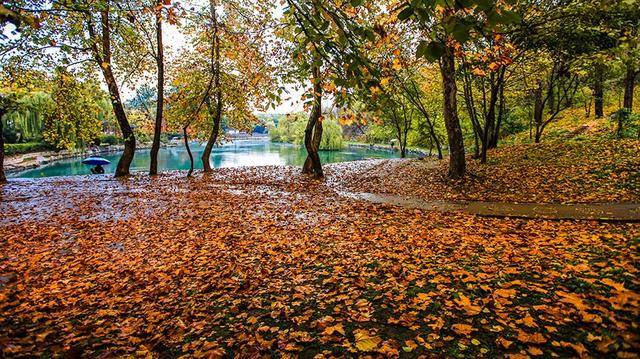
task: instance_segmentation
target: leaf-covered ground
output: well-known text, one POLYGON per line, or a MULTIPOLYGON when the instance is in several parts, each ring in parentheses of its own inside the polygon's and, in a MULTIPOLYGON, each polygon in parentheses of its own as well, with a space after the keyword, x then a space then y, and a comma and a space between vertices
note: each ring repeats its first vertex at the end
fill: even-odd
POLYGON ((489 152, 487 164, 483 165, 469 158, 468 163, 469 174, 464 181, 451 181, 446 178, 448 161, 425 160, 361 162, 355 171, 337 171, 335 181, 353 190, 377 193, 390 193, 417 196, 432 200, 468 200, 508 202, 557 203, 629 202, 640 202, 640 140, 600 140, 591 138, 579 140, 508 146, 489 152))
POLYGON ((491 219, 468 215, 418 211, 354 201, 335 194, 336 170, 358 172, 363 164, 335 165, 324 183, 303 178, 295 168, 276 167, 220 170, 213 175, 188 179, 176 174, 150 179, 143 175, 123 181, 85 177, 11 182, 0 189, 0 346, 5 357, 52 355, 106 357, 126 355, 175 357, 183 355, 201 357, 274 355, 306 357, 372 355, 397 356, 550 356, 635 357, 640 348, 640 283, 638 276, 640 225, 558 221, 491 219))

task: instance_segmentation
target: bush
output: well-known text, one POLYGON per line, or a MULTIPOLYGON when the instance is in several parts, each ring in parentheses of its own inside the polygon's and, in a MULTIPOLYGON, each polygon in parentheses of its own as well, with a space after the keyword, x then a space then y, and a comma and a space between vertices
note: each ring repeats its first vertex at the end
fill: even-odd
POLYGON ((3 135, 6 142, 10 143, 14 143, 19 142, 20 138, 20 133, 16 130, 4 124, 2 136, 3 135))
POLYGON ((122 144, 123 142, 122 138, 118 136, 114 135, 106 135, 104 134, 99 137, 99 140, 100 144, 104 144, 113 145, 122 144))
POLYGON ((6 155, 12 155, 28 153, 49 150, 49 146, 44 143, 38 142, 27 142, 29 143, 6 144, 4 149, 6 155))
MULTIPOLYGON (((284 116, 278 119, 277 125, 269 125, 269 136, 272 142, 283 142, 303 145, 304 141, 304 133, 308 118, 306 114, 297 114, 284 116)), ((320 150, 339 150, 343 148, 343 143, 342 128, 334 118, 326 117, 323 121, 323 131, 322 140, 320 146, 320 150)))
POLYGON ((616 135, 621 138, 640 138, 640 114, 636 114, 629 111, 629 109, 623 108, 617 111, 611 115, 611 119, 616 125, 616 135))

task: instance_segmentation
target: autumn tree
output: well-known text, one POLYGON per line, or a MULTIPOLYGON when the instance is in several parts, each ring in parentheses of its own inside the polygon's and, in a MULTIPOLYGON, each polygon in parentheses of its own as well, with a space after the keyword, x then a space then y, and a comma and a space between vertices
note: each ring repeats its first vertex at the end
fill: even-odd
POLYGON ((466 44, 463 48, 464 53, 461 60, 460 71, 462 75, 462 84, 464 103, 474 132, 475 148, 475 155, 480 158, 481 163, 486 163, 488 150, 497 147, 500 134, 500 128, 504 118, 505 110, 505 86, 511 72, 507 72, 513 61, 514 46, 502 34, 494 32, 492 36, 486 36, 470 44, 466 44))
POLYGON ((602 116, 604 69, 603 60, 598 54, 615 46, 619 35, 608 30, 610 6, 595 0, 585 1, 571 1, 559 7, 553 0, 539 2, 525 2, 518 8, 522 13, 531 15, 524 16, 518 32, 514 37, 514 41, 518 47, 528 52, 525 56, 529 59, 531 67, 522 67, 525 84, 529 89, 533 99, 533 121, 535 125, 535 142, 539 142, 545 128, 565 109, 572 105, 572 99, 576 93, 581 80, 580 75, 585 72, 584 62, 590 58, 595 60, 595 66, 590 66, 593 70, 595 112, 597 117, 602 116))
POLYGON ((78 1, 51 2, 36 0, 20 0, 12 3, 12 10, 28 14, 38 19, 38 26, 32 27, 25 31, 18 37, 3 45, 8 49, 2 52, 3 56, 19 56, 24 60, 35 60, 46 66, 54 65, 77 66, 87 63, 93 63, 93 69, 101 72, 108 90, 114 113, 124 140, 124 151, 117 165, 115 176, 123 176, 129 174, 129 169, 135 153, 136 142, 133 130, 128 120, 121 97, 118 75, 127 76, 133 62, 139 57, 141 47, 132 28, 125 19, 130 14, 123 8, 121 3, 110 0, 101 0, 92 2, 78 1))
POLYGON ((196 138, 206 140, 206 144, 201 158, 205 172, 211 171, 210 162, 210 155, 214 146, 219 139, 222 121, 226 121, 227 125, 237 129, 249 131, 258 120, 253 114, 253 110, 264 110, 278 98, 279 86, 273 75, 273 66, 269 61, 266 28, 272 25, 271 4, 267 2, 253 2, 241 0, 221 2, 210 0, 205 7, 196 8, 186 18, 185 28, 190 36, 193 46, 191 50, 182 52, 172 64, 172 89, 168 99, 168 117, 171 126, 182 131, 186 138, 191 132, 196 138))
POLYGON ((302 173, 311 174, 317 177, 324 177, 322 166, 318 152, 322 138, 322 109, 323 83, 326 76, 325 71, 326 60, 330 57, 329 52, 323 50, 323 43, 327 41, 332 27, 330 21, 322 16, 326 13, 324 8, 327 4, 322 1, 306 1, 288 0, 284 12, 283 22, 286 26, 286 30, 282 31, 281 35, 288 40, 292 56, 293 63, 296 68, 295 77, 300 82, 310 81, 311 88, 304 97, 308 100, 305 104, 310 110, 307 124, 304 131, 304 146, 307 152, 307 157, 303 165, 302 173))
POLYGON ((466 167, 464 142, 457 107, 456 56, 460 54, 461 46, 471 40, 493 32, 503 24, 509 24, 519 19, 511 10, 509 5, 481 0, 450 2, 429 1, 421 2, 405 2, 400 8, 397 16, 401 20, 407 20, 414 24, 424 38, 419 44, 416 51, 417 55, 439 63, 442 77, 443 95, 443 108, 445 124, 447 131, 450 156, 449 165, 449 177, 454 178, 460 178, 464 176, 466 167))
MULTIPOLYGON (((142 4, 138 1, 125 1, 122 6, 126 11, 128 20, 146 47, 149 59, 141 59, 134 70, 139 77, 147 77, 146 67, 140 67, 144 61, 149 60, 155 63, 156 85, 153 138, 150 153, 150 162, 149 175, 155 175, 158 171, 158 153, 160 149, 160 141, 163 124, 165 81, 165 60, 163 38, 163 24, 166 18, 168 23, 173 25, 177 24, 177 13, 179 9, 168 0, 150 0, 142 4)), ((135 35, 128 39, 136 39, 135 35)))

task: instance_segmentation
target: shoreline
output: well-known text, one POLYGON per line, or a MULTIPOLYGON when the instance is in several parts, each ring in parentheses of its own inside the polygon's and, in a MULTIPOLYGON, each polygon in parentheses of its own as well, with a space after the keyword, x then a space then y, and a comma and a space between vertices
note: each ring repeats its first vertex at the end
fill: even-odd
MULTIPOLYGON (((5 174, 13 174, 46 166, 54 162, 74 158, 78 158, 91 155, 101 155, 120 152, 124 150, 124 145, 111 145, 107 147, 100 147, 96 150, 92 151, 88 150, 79 150, 43 151, 16 155, 5 158, 4 165, 5 174)), ((389 153, 398 153, 399 149, 385 145, 377 144, 355 143, 346 143, 343 150, 356 149, 365 149, 388 152, 389 153)), ((427 151, 415 149, 407 149, 407 154, 411 156, 422 157, 430 157, 427 151)), ((143 144, 135 149, 137 151, 150 149, 152 144, 143 144)), ((251 138, 239 136, 233 140, 245 140, 251 138)), ((168 144, 163 144, 160 148, 168 148, 175 147, 168 144)), ((267 139, 267 136, 252 136, 258 139, 267 139)))
MULTIPOLYGON (((5 158, 4 165, 4 170, 6 174, 12 174, 45 166, 53 162, 73 158, 82 157, 90 155, 101 155, 110 153, 119 152, 124 150, 124 145, 113 145, 106 147, 101 147, 95 151, 86 150, 78 151, 60 150, 62 151, 44 151, 21 154, 5 158)), ((150 145, 144 144, 143 146, 136 148, 136 151, 152 148, 150 145)))
MULTIPOLYGON (((57 161, 73 158, 83 157, 90 155, 100 155, 124 151, 124 145, 111 145, 107 147, 100 147, 95 151, 91 151, 87 149, 81 150, 42 151, 9 156, 5 156, 4 163, 4 170, 6 174, 13 174, 27 170, 36 169, 57 161)), ((243 140, 269 138, 266 136, 259 135, 249 136, 244 136, 236 134, 228 137, 232 140, 243 140)), ((144 143, 136 147, 136 151, 143 150, 147 150, 151 148, 151 143, 144 143)), ((161 144, 160 148, 171 148, 177 146, 167 143, 161 144)))

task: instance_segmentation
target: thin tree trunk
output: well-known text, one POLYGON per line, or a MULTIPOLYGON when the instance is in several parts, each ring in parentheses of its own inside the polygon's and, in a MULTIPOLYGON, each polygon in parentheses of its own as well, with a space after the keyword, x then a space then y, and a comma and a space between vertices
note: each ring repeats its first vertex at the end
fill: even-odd
POLYGON ((306 174, 312 174, 316 177, 323 177, 323 172, 321 163, 318 152, 322 136, 322 117, 322 90, 320 74, 320 66, 314 63, 312 70, 313 74, 313 94, 314 102, 305 131, 304 142, 307 153, 307 157, 303 166, 302 172, 306 174))
POLYGON ((443 159, 442 150, 442 148, 439 140, 435 132, 434 125, 431 121, 428 120, 428 118, 427 117, 431 140, 432 140, 432 144, 435 143, 437 149, 438 155, 438 159, 443 159))
POLYGON ((479 123, 478 118, 477 112, 475 106, 475 102, 473 94, 472 83, 471 77, 467 74, 465 74, 463 84, 463 97, 465 101, 465 106, 472 125, 473 134, 474 138, 474 151, 473 158, 477 158, 480 157, 480 148, 479 139, 482 134, 482 129, 479 123))
POLYGON ((535 90, 534 95, 534 107, 533 120, 535 127, 534 143, 539 143, 541 138, 542 131, 542 127, 544 112, 544 105, 542 97, 542 86, 539 85, 537 89, 535 90))
POLYGON ((440 67, 442 76, 444 101, 444 117, 448 138, 450 154, 449 169, 449 178, 462 178, 465 174, 466 169, 464 143, 457 111, 457 92, 455 76, 455 61, 453 48, 449 45, 445 45, 444 53, 441 59, 440 67))
POLYGON ((150 166, 149 175, 156 175, 158 170, 158 154, 160 147, 160 140, 162 128, 164 97, 164 58, 162 32, 162 10, 163 2, 162 0, 158 0, 156 4, 156 36, 157 52, 156 56, 157 72, 157 93, 156 114, 154 128, 154 133, 150 156, 150 166))
POLYGON ((205 148, 201 157, 203 165, 204 172, 211 172, 210 159, 210 155, 218 137, 222 113, 222 90, 220 86, 220 78, 221 74, 220 61, 220 41, 218 33, 218 25, 215 4, 213 0, 210 3, 210 8, 213 26, 212 57, 212 68, 214 75, 214 85, 216 89, 216 107, 213 119, 213 126, 205 148))
POLYGON ((596 118, 602 118, 604 115, 603 109, 604 105, 604 90, 603 85, 604 69, 602 64, 597 64, 595 68, 594 93, 594 100, 595 108, 594 112, 596 118))
POLYGON ((474 126, 473 130, 474 140, 474 151, 473 158, 479 158, 480 156, 480 145, 478 131, 477 131, 474 126))
POLYGON ((501 125, 504 117, 504 85, 500 87, 499 104, 498 116, 495 128, 490 140, 488 149, 492 149, 496 148, 499 140, 500 130, 501 125))
POLYGON ((0 110, 0 183, 6 182, 6 176, 4 170, 4 140, 3 127, 2 118, 4 115, 4 110, 0 110))
POLYGON ((625 78, 624 83, 624 94, 623 107, 628 109, 630 113, 633 112, 633 101, 635 82, 637 73, 633 67, 629 63, 627 66, 625 78))
POLYGON ((188 125, 187 125, 183 127, 183 132, 184 142, 190 161, 190 166, 189 170, 187 174, 187 178, 191 176, 194 170, 194 160, 192 152, 191 152, 188 140, 188 134, 187 129, 188 131, 188 125))

